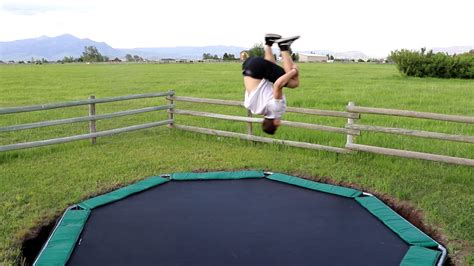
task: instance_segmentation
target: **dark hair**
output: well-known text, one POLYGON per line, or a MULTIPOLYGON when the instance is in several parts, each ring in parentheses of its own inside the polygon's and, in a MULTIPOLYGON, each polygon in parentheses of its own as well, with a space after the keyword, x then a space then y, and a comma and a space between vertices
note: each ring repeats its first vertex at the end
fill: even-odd
POLYGON ((277 126, 274 125, 274 119, 272 119, 264 118, 263 122, 262 123, 262 127, 263 131, 267 133, 267 134, 274 135, 276 130, 277 130, 277 126))

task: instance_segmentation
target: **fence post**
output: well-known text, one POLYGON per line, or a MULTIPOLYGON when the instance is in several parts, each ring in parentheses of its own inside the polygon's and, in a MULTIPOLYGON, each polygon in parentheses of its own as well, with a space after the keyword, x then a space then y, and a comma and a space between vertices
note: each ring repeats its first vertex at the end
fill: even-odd
MULTIPOLYGON (((354 136, 349 134, 347 134, 347 136, 346 145, 355 143, 354 142, 354 136)), ((350 118, 348 118, 347 123, 347 125, 353 125, 356 119, 350 118)), ((348 110, 350 106, 351 107, 355 106, 355 102, 349 102, 347 106, 347 108, 348 110)))
MULTIPOLYGON (((175 109, 172 108, 168 109, 168 119, 173 121, 172 122, 172 123, 168 125, 169 128, 173 128, 174 122, 174 110, 175 109)), ((172 97, 174 96, 174 93, 168 97, 167 98, 169 102, 170 105, 174 104, 174 101, 172 97)))
MULTIPOLYGON (((252 122, 248 122, 247 125, 247 134, 249 135, 253 135, 253 124, 252 122)), ((247 115, 248 117, 252 117, 252 114, 250 110, 247 110, 247 115)))
MULTIPOLYGON (((95 103, 90 103, 89 106, 89 116, 95 116, 96 114, 96 112, 95 103)), ((90 120, 89 125, 90 133, 95 133, 96 131, 96 120, 90 120)), ((93 145, 96 144, 96 137, 92 137, 91 140, 91 142, 93 145)), ((95 99, 95 96, 90 96, 89 99, 95 99)))

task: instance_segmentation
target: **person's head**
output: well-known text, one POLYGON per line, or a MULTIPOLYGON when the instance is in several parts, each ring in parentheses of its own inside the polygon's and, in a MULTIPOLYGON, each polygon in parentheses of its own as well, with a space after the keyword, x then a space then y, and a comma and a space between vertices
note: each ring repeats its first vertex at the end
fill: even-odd
POLYGON ((273 99, 267 103, 266 108, 264 119, 262 125, 262 130, 268 134, 269 134, 273 135, 281 123, 281 118, 285 112, 286 108, 286 105, 285 100, 281 99, 273 99))
POLYGON ((262 123, 262 128, 265 133, 272 135, 274 135, 276 130, 277 130, 280 125, 280 119, 264 118, 263 122, 262 123))

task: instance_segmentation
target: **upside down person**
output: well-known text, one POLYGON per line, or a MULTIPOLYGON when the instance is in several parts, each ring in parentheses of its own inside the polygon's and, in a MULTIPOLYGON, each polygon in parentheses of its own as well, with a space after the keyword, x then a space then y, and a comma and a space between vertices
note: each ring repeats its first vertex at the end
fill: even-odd
POLYGON ((299 87, 299 71, 297 66, 293 61, 290 54, 290 47, 293 42, 299 38, 299 36, 284 38, 276 34, 267 34, 265 37, 264 58, 260 57, 249 57, 243 64, 244 87, 246 88, 244 106, 254 114, 264 115, 262 126, 263 131, 273 135, 280 125, 282 117, 286 109, 286 100, 283 91, 283 87, 294 88, 299 87), (283 68, 276 64, 271 48, 274 43, 278 44, 280 50, 283 63, 283 68))

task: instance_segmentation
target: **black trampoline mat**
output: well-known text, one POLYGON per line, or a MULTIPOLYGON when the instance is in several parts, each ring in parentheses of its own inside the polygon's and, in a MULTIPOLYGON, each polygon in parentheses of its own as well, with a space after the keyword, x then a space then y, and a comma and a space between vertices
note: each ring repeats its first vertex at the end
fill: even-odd
POLYGON ((240 179, 235 180, 187 181, 171 181, 122 200, 93 210, 69 261, 68 265, 399 265, 409 246, 361 206, 353 199, 336 196, 265 179, 240 179))

